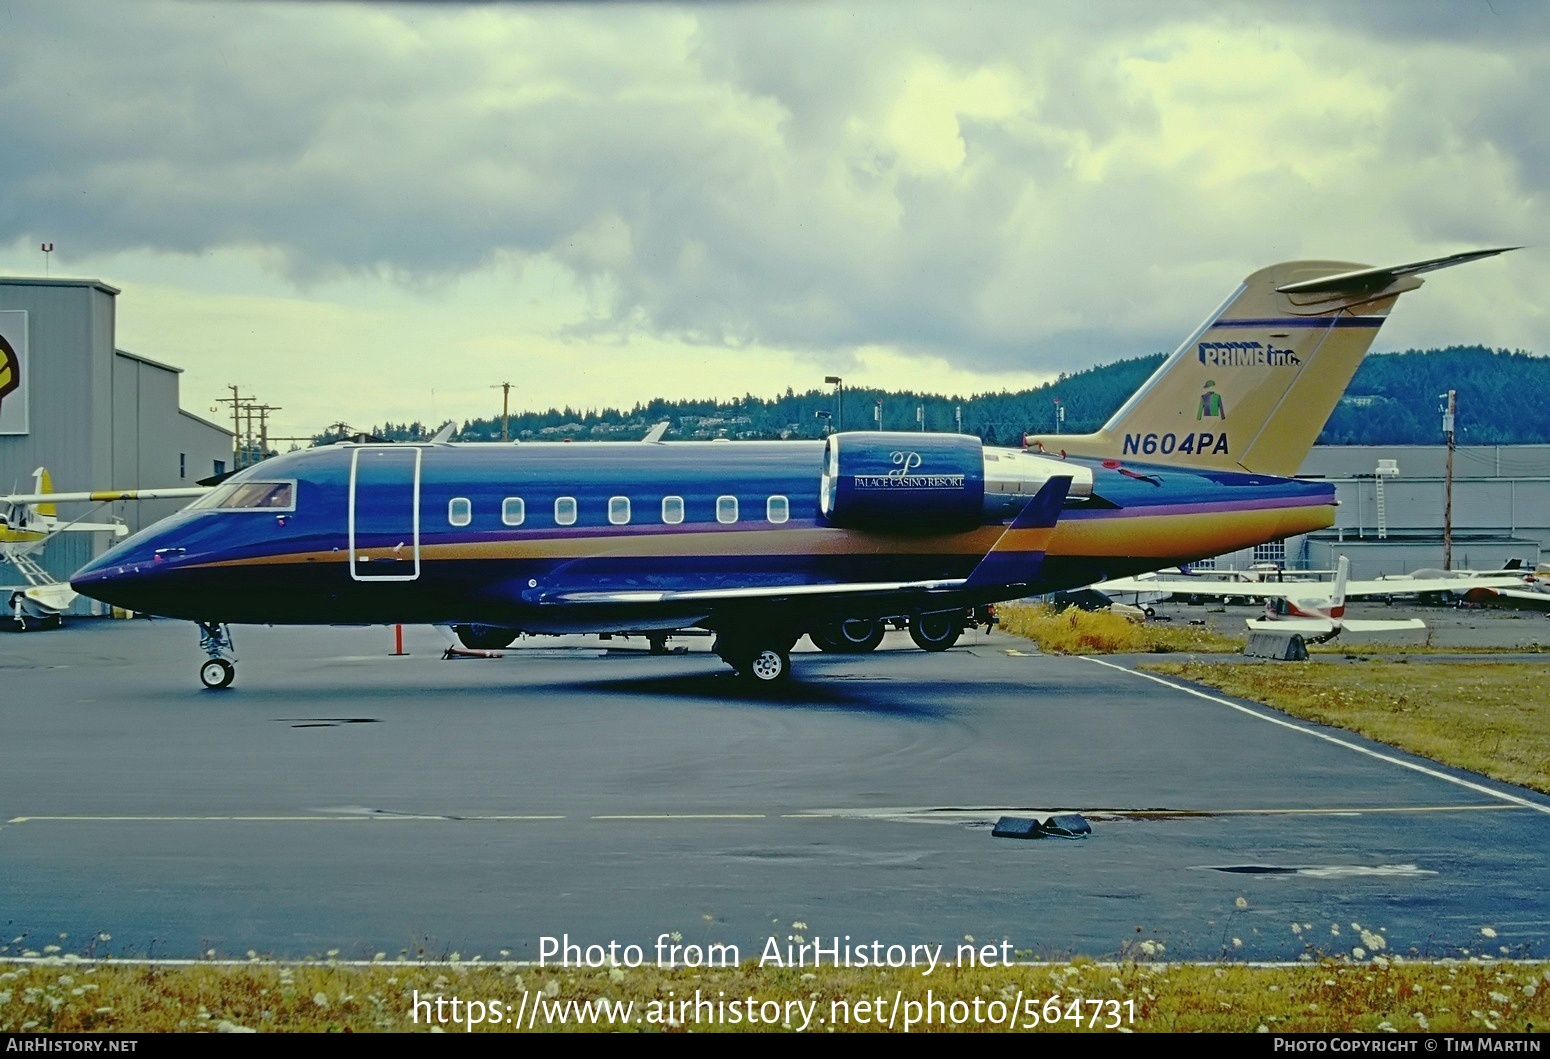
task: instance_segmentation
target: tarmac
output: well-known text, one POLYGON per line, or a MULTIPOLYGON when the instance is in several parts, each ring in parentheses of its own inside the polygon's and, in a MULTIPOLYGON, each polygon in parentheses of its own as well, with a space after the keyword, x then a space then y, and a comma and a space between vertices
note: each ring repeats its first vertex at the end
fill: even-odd
MULTIPOLYGON (((641 641, 535 637, 499 658, 444 660, 437 629, 405 628, 406 655, 394 658, 392 629, 236 627, 237 684, 223 693, 199 687, 197 635, 187 622, 97 620, 50 632, 0 636, 0 957, 58 950, 88 956, 536 959, 546 936, 583 944, 735 946, 744 960, 796 938, 848 945, 1009 944, 1020 958, 1113 957, 1274 960, 1380 951, 1407 956, 1544 957, 1550 949, 1550 799, 1216 693, 1134 671, 1126 660, 1047 656, 1008 634, 974 634, 943 655, 920 652, 896 632, 871 656, 796 654, 794 683, 774 696, 750 691, 693 636, 682 653, 651 657, 641 641), (1092 835, 1031 841, 991 837, 1000 817, 1082 813, 1092 835)), ((1550 625, 1538 615, 1451 616, 1437 638, 1540 636, 1550 625)), ((1233 606, 1210 618, 1241 622, 1249 610, 1233 606)))

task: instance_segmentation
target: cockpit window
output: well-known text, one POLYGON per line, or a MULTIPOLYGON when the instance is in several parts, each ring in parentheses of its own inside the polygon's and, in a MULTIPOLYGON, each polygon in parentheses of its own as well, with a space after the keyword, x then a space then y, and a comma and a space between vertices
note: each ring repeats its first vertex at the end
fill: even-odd
POLYGON ((190 509, 253 510, 294 510, 294 482, 271 482, 245 481, 238 483, 228 483, 218 487, 190 505, 190 509))

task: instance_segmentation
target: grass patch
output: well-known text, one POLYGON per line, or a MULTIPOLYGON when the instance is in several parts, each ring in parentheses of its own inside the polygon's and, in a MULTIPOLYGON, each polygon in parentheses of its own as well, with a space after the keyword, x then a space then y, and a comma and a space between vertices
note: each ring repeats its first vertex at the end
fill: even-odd
POLYGON ((726 970, 609 969, 572 971, 505 964, 369 965, 322 963, 165 967, 57 961, 0 964, 0 1032, 394 1032, 431 1030, 438 996, 446 1032, 463 1032, 474 1000, 486 1021, 474 1031, 527 1029, 527 1013, 542 1001, 533 1029, 662 1031, 807 1030, 884 1030, 896 1006, 894 1029, 943 1030, 1006 1029, 1005 1020, 1016 1015, 1018 1028, 1045 1031, 1125 1028, 1143 1032, 1532 1031, 1550 1023, 1550 964, 1518 962, 1410 962, 1378 956, 1366 962, 1332 958, 1293 967, 1216 966, 1135 962, 939 969, 928 977, 915 970, 761 970, 749 964, 726 970), (695 1015, 695 995, 724 1007, 695 1015), (578 1004, 593 1004, 589 1026, 578 1015, 578 1004), (459 998, 459 1020, 452 1019, 452 997, 459 998), (608 1016, 599 1016, 598 1001, 608 1001, 608 1016))
POLYGON ((1091 612, 1072 607, 1058 611, 1048 606, 1022 605, 1001 605, 997 607, 998 625, 1003 630, 1033 640, 1044 651, 1065 654, 1149 653, 1195 652, 1214 653, 1242 651, 1246 638, 1223 635, 1203 626, 1179 626, 1136 622, 1110 612, 1091 612))
POLYGON ((1545 691, 1547 675, 1542 665, 1472 662, 1441 663, 1289 664, 1190 663, 1148 663, 1142 668, 1217 688, 1229 694, 1262 702, 1299 718, 1343 728, 1423 756, 1510 783, 1550 793, 1550 697, 1545 691))

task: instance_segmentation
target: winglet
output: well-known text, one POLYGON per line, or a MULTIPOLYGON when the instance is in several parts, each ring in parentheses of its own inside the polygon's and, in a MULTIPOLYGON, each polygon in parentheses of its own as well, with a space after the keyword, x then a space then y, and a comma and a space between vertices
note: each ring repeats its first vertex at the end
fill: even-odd
MULTIPOLYGON (((1051 529, 1056 525, 1073 480, 1071 476, 1062 475, 1050 478, 1025 506, 965 581, 965 588, 1031 583, 1036 576, 1046 553, 1042 546, 1028 548, 1027 532, 1051 529)), ((1039 540, 1038 546, 1048 541, 1039 540)))

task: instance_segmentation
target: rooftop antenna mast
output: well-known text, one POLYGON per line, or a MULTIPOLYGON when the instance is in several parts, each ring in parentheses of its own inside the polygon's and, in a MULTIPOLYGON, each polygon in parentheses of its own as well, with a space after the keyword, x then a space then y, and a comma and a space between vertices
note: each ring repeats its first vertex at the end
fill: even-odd
POLYGON ((51 255, 54 249, 54 244, 51 242, 40 243, 40 249, 45 257, 45 277, 49 277, 51 255))

